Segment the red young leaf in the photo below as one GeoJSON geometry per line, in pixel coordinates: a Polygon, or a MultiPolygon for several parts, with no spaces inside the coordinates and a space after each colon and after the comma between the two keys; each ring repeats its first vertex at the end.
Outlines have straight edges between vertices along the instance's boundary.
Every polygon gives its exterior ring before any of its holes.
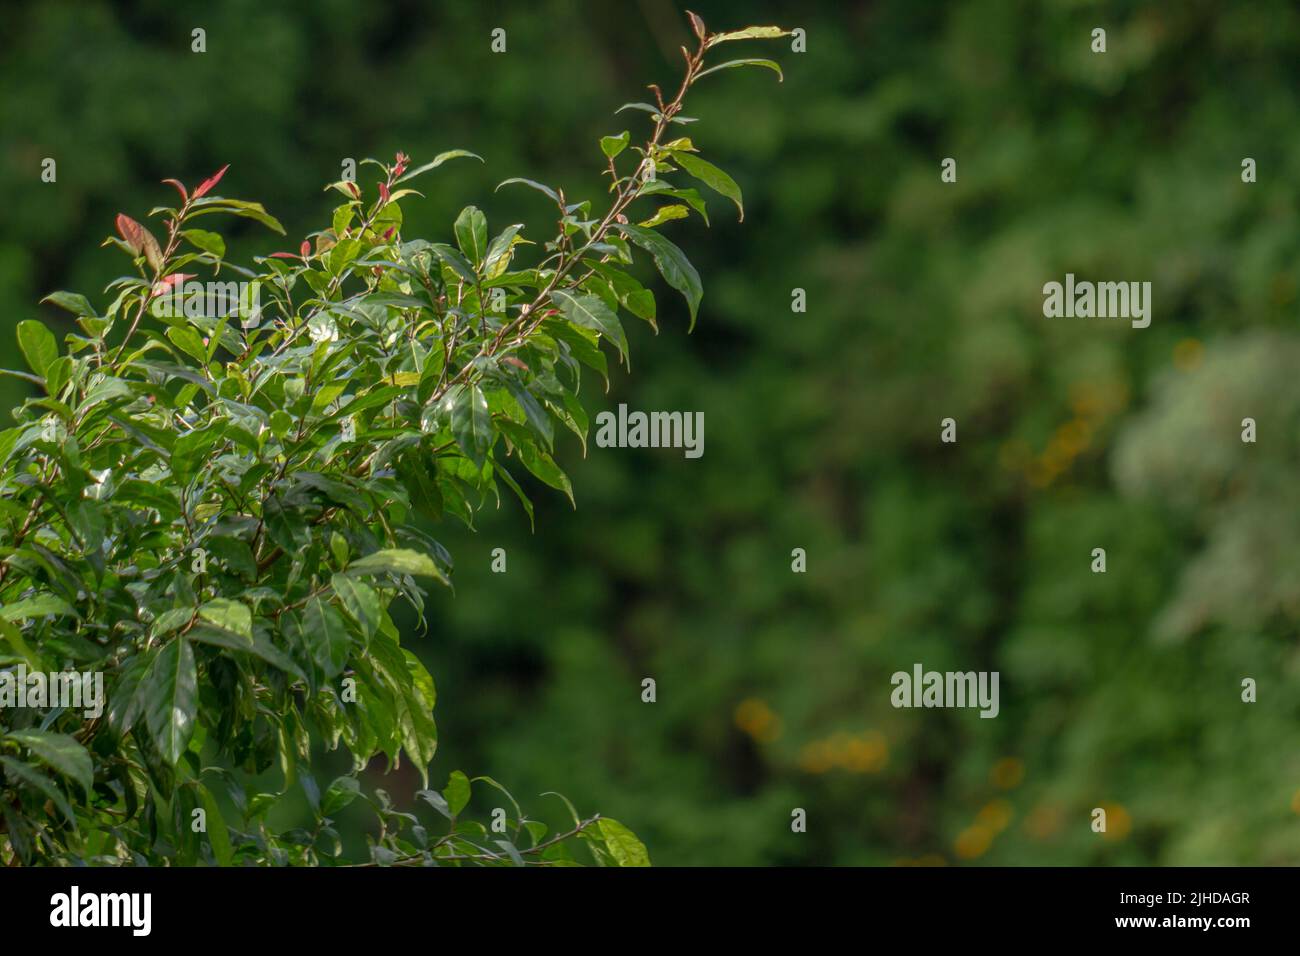
{"type": "Polygon", "coordinates": [[[152,268],[157,272],[161,271],[164,265],[163,254],[153,235],[141,224],[123,214],[118,214],[116,222],[117,228],[125,243],[136,257],[143,254],[152,268]]]}
{"type": "Polygon", "coordinates": [[[284,252],[276,252],[269,255],[270,258],[286,258],[284,259],[300,258],[300,257],[290,253],[284,252]]]}
{"type": "Polygon", "coordinates": [[[165,294],[167,290],[173,286],[183,286],[184,282],[190,278],[194,278],[196,274],[173,273],[160,279],[152,288],[150,297],[154,297],[165,294]]]}
{"type": "Polygon", "coordinates": [[[306,259],[310,253],[311,248],[310,241],[304,240],[300,247],[299,258],[306,259]]]}
{"type": "Polygon", "coordinates": [[[390,201],[390,193],[388,187],[383,181],[378,184],[378,190],[382,201],[386,204],[390,201]]]}
{"type": "Polygon", "coordinates": [[[170,184],[174,186],[180,194],[183,202],[188,201],[188,197],[187,192],[183,184],[179,181],[175,179],[164,179],[162,183],[170,184]]]}
{"type": "Polygon", "coordinates": [[[195,199],[202,197],[211,189],[216,186],[229,168],[230,164],[226,164],[209,178],[205,180],[195,189],[193,194],[195,199]]]}
{"type": "Polygon", "coordinates": [[[124,242],[131,250],[133,254],[139,256],[144,246],[144,227],[134,220],[124,214],[119,214],[116,218],[116,227],[124,242]]]}

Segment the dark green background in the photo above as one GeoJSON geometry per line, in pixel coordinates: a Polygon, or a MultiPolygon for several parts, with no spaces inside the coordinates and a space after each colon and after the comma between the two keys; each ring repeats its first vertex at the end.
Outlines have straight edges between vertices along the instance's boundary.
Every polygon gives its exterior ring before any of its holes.
{"type": "MultiPolygon", "coordinates": [[[[704,411],[706,453],[562,447],[579,505],[536,487],[537,533],[514,502],[483,512],[476,531],[437,529],[457,561],[456,592],[431,595],[428,632],[407,637],[439,682],[437,785],[455,768],[494,775],[527,800],[551,788],[629,824],[660,864],[1131,863],[1300,863],[1300,664],[1296,625],[1300,612],[1300,338],[1297,334],[1300,16],[1290,3],[896,3],[823,4],[697,3],[711,29],[772,22],[807,30],[806,54],[775,40],[736,54],[779,58],[787,81],[757,69],[708,77],[689,104],[694,142],[745,189],[747,221],[713,196],[710,230],[697,221],[667,226],[705,278],[701,322],[689,338],[681,300],[658,285],[662,334],[629,325],[635,374],[588,382],[587,407],[704,411]],[[1153,325],[1042,317],[1041,286],[1065,276],[1153,282],[1153,325]],[[999,670],[1002,712],[893,710],[888,676],[917,662],[936,670],[999,670]],[[939,443],[939,421],[957,419],[959,443],[939,443]],[[489,573],[492,548],[507,549],[509,573],[489,573]],[[958,183],[940,183],[939,162],[958,159],[958,183]],[[1239,441],[1244,416],[1258,420],[1258,444],[1239,441]],[[1259,182],[1241,183],[1241,158],[1257,159],[1259,182]],[[1110,813],[1105,837],[1088,827],[1096,806],[1110,813]],[[1242,678],[1258,680],[1258,703],[1240,702],[1242,678]],[[792,808],[808,810],[808,833],[790,832],[792,808]],[[658,703],[640,702],[642,678],[657,679],[658,703]],[[1107,574],[1089,572],[1094,547],[1107,549],[1107,574]],[[791,573],[793,547],[807,549],[808,573],[791,573]],[[1089,51],[1096,26],[1108,29],[1107,53],[1089,51]],[[791,313],[792,288],[807,290],[807,313],[791,313]]],[[[562,185],[570,198],[601,197],[599,136],[648,125],[617,105],[674,82],[687,22],[676,3],[249,3],[9,4],[0,38],[0,365],[19,366],[12,327],[24,317],[67,318],[36,300],[57,288],[97,295],[121,263],[96,247],[120,210],[138,218],[172,196],[162,177],[194,182],[230,162],[222,193],[264,202],[290,232],[283,241],[250,224],[228,232],[234,260],[289,247],[326,224],[341,159],[470,148],[488,162],[450,164],[422,182],[429,198],[407,202],[405,236],[445,239],[461,206],[479,204],[496,228],[522,220],[539,239],[548,216],[543,197],[492,186],[511,175],[562,185]],[[489,52],[492,28],[507,29],[508,53],[489,52]],[[207,53],[190,53],[190,29],[207,29],[207,53]],[[58,160],[57,184],[38,178],[45,156],[58,160]]],[[[376,781],[407,802],[419,781],[406,769],[376,781]]],[[[23,386],[4,377],[0,403],[15,403],[23,386]]]]}

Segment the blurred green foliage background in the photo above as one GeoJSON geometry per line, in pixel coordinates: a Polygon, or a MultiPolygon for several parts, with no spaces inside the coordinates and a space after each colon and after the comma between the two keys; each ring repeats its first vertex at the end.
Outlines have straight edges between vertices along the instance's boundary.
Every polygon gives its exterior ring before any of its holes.
{"type": "MultiPolygon", "coordinates": [[[[692,461],[673,450],[561,449],[579,504],[536,486],[537,532],[513,501],[483,511],[476,529],[436,528],[457,561],[456,592],[431,595],[429,629],[406,636],[439,682],[437,781],[456,768],[496,776],[524,798],[554,788],[635,828],[657,864],[1300,864],[1300,483],[1300,337],[1297,333],[1300,12],[1290,4],[1020,2],[775,4],[697,1],[713,30],[768,22],[807,30],[806,54],[774,40],[760,53],[784,63],[784,86],[765,70],[730,71],[704,81],[688,105],[695,143],[744,187],[747,222],[713,196],[709,231],[696,221],[666,227],[704,276],[702,320],[689,338],[682,302],[658,284],[662,334],[629,325],[635,373],[588,383],[587,407],[704,411],[705,456],[692,461]],[[1065,276],[1153,282],[1153,323],[1043,318],[1041,285],[1065,276]],[[999,670],[1002,712],[892,709],[889,676],[917,662],[936,670],[999,670]],[[958,444],[938,442],[943,417],[958,420],[958,444]],[[1091,808],[1108,809],[1108,833],[1090,831],[1091,808]],[[957,158],[958,182],[940,183],[942,158],[957,158]],[[790,832],[794,807],[808,810],[808,833],[790,832]],[[507,549],[508,573],[489,572],[495,547],[507,549]],[[1241,182],[1242,158],[1258,161],[1258,183],[1241,182]],[[641,703],[642,678],[657,680],[658,702],[641,703]],[[1089,571],[1095,547],[1107,549],[1107,574],[1089,571]],[[1257,419],[1258,443],[1240,441],[1245,416],[1257,419]],[[1244,677],[1258,681],[1258,703],[1241,702],[1244,677]],[[1089,50],[1096,26],[1108,30],[1106,54],[1089,50]],[[791,573],[794,547],[807,549],[807,573],[791,573]],[[791,312],[793,288],[807,290],[807,313],[791,312]]],[[[170,196],[164,176],[195,182],[229,161],[223,192],[263,202],[290,230],[284,241],[250,224],[228,233],[234,261],[288,247],[329,220],[324,184],[339,177],[341,159],[470,148],[488,162],[451,164],[426,181],[427,201],[406,203],[406,236],[446,240],[460,207],[477,203],[494,227],[548,216],[543,197],[492,187],[516,174],[563,186],[569,198],[601,198],[599,136],[646,126],[643,114],[612,112],[653,82],[675,87],[686,16],[672,0],[625,3],[141,3],[12,4],[0,40],[0,342],[14,367],[13,325],[37,314],[59,329],[69,317],[36,301],[57,288],[97,295],[121,264],[96,248],[119,210],[138,217],[170,196]],[[494,27],[507,29],[508,53],[489,52],[494,27]],[[190,53],[190,30],[207,30],[207,53],[190,53]],[[42,158],[57,159],[57,183],[40,182],[42,158]]],[[[374,780],[407,801],[419,778],[376,768],[374,780]]],[[[3,377],[0,403],[14,404],[23,385],[3,377]]]]}

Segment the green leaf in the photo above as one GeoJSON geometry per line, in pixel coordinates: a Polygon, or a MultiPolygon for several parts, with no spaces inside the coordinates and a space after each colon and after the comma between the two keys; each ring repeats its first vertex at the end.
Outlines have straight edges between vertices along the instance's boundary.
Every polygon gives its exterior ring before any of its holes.
{"type": "Polygon", "coordinates": [[[672,204],[659,208],[651,218],[638,224],[644,228],[653,228],[667,221],[688,218],[690,210],[684,205],[672,204]]]}
{"type": "Polygon", "coordinates": [[[647,849],[631,830],[616,820],[609,818],[601,818],[597,824],[610,854],[620,867],[647,867],[651,865],[647,849]]]}
{"type": "Polygon", "coordinates": [[[724,196],[730,199],[738,206],[740,222],[744,217],[743,202],[739,186],[726,172],[706,161],[688,153],[674,152],[673,159],[687,172],[724,196]]]}
{"type": "Polygon", "coordinates": [[[490,776],[484,775],[480,775],[472,778],[471,783],[485,782],[503,794],[511,804],[515,812],[516,819],[522,820],[524,816],[523,812],[517,801],[507,788],[490,776]]]}
{"type": "Polygon", "coordinates": [[[619,113],[627,109],[635,109],[653,113],[656,117],[661,114],[659,108],[651,104],[640,102],[630,102],[622,105],[615,110],[615,114],[619,113]]]}
{"type": "Polygon", "coordinates": [[[771,59],[747,58],[729,61],[712,67],[701,72],[696,76],[697,80],[702,77],[722,70],[747,66],[760,66],[775,71],[779,77],[779,81],[783,82],[783,75],[780,65],[771,59]]]}
{"type": "Polygon", "coordinates": [[[362,249],[362,243],[356,238],[344,238],[331,247],[326,257],[326,268],[331,276],[340,276],[358,257],[362,249]]]}
{"type": "Polygon", "coordinates": [[[543,324],[543,329],[568,347],[574,358],[599,372],[608,387],[608,373],[606,357],[599,347],[599,335],[580,329],[567,322],[548,318],[543,324]]]}
{"type": "Polygon", "coordinates": [[[472,785],[467,775],[458,770],[451,773],[448,784],[443,793],[450,812],[453,816],[458,816],[468,803],[472,792],[472,785]]]}
{"type": "Polygon", "coordinates": [[[344,607],[361,628],[362,632],[368,641],[378,631],[383,611],[378,593],[368,585],[343,573],[335,573],[331,579],[331,585],[344,607]]]}
{"type": "Polygon", "coordinates": [[[127,381],[113,377],[104,377],[97,382],[87,393],[85,398],[78,409],[78,414],[82,415],[101,404],[118,399],[133,399],[135,395],[127,381]]]}
{"type": "Polygon", "coordinates": [[[360,785],[356,778],[351,776],[339,776],[330,785],[322,798],[320,812],[323,817],[330,817],[351,804],[360,794],[360,785]]]}
{"type": "Polygon", "coordinates": [[[529,518],[531,530],[535,531],[534,506],[512,475],[499,462],[495,468],[495,475],[503,480],[514,493],[520,502],[529,518]]]}
{"type": "Polygon", "coordinates": [[[196,665],[192,648],[184,636],[177,636],[158,653],[144,685],[146,723],[161,754],[171,765],[175,765],[185,751],[194,732],[198,698],[196,665]]]}
{"type": "Polygon", "coordinates": [[[414,690],[420,699],[420,710],[431,712],[436,704],[437,697],[436,688],[432,677],[421,661],[410,651],[403,648],[402,653],[406,661],[408,672],[414,690]]]}
{"type": "MultiPolygon", "coordinates": [[[[653,121],[658,122],[661,117],[659,108],[651,104],[640,102],[625,103],[615,111],[616,114],[626,109],[635,109],[644,111],[650,113],[653,121]]],[[[696,121],[696,118],[676,115],[671,118],[670,122],[684,125],[696,121]]]]}
{"type": "Polygon", "coordinates": [[[143,690],[152,660],[152,653],[147,651],[127,658],[118,668],[118,677],[108,696],[107,724],[112,733],[120,739],[133,729],[144,707],[144,694],[143,690]]]}
{"type": "Polygon", "coordinates": [[[484,264],[484,271],[487,278],[492,279],[502,275],[510,265],[511,251],[516,242],[525,242],[516,235],[524,228],[524,224],[514,224],[509,226],[493,239],[488,248],[484,264]]]}
{"type": "Polygon", "coordinates": [[[352,643],[343,617],[333,606],[319,596],[312,596],[303,609],[303,639],[308,642],[314,662],[327,679],[331,679],[344,669],[352,649],[352,643]]]}
{"type": "Polygon", "coordinates": [[[40,377],[44,379],[48,366],[58,358],[58,347],[54,336],[43,322],[35,320],[23,320],[17,324],[17,337],[19,346],[30,368],[40,377]]]}
{"type": "Polygon", "coordinates": [[[204,785],[196,784],[198,795],[205,810],[207,821],[207,833],[210,846],[219,865],[228,867],[233,861],[233,852],[228,829],[214,796],[204,785]]]}
{"type": "Polygon", "coordinates": [[[733,31],[716,34],[709,38],[706,44],[706,49],[711,48],[722,42],[760,38],[778,38],[784,36],[791,35],[791,32],[775,26],[752,26],[737,31],[733,31]]]}
{"type": "Polygon", "coordinates": [[[462,254],[452,247],[443,243],[431,243],[428,248],[432,252],[437,255],[439,259],[449,265],[460,278],[469,283],[477,283],[478,277],[473,266],[462,254]]]}
{"type": "Polygon", "coordinates": [[[22,636],[21,631],[6,620],[0,619],[0,633],[10,646],[16,655],[26,661],[30,669],[34,671],[44,671],[44,665],[40,657],[25,641],[22,636]]]}
{"type": "Polygon", "coordinates": [[[511,840],[497,839],[492,841],[504,850],[513,863],[517,866],[522,867],[527,866],[518,849],[511,840]]]}
{"type": "Polygon", "coordinates": [[[207,349],[198,333],[188,327],[171,327],[166,330],[167,338],[183,352],[203,365],[207,365],[207,349]]]}
{"type": "Polygon", "coordinates": [[[252,618],[250,609],[240,602],[223,598],[217,598],[200,607],[199,614],[202,619],[228,631],[251,638],[252,634],[252,618]]]}
{"type": "Polygon", "coordinates": [[[532,434],[522,426],[509,422],[503,424],[503,430],[510,428],[509,433],[519,459],[530,472],[549,486],[565,493],[571,504],[576,508],[571,484],[567,476],[548,453],[535,445],[532,434]]]}
{"type": "Polygon", "coordinates": [[[513,379],[506,379],[507,389],[523,411],[528,424],[549,449],[553,449],[553,426],[545,409],[528,389],[513,379]]]}
{"type": "Polygon", "coordinates": [[[139,479],[127,479],[120,484],[113,499],[116,502],[139,509],[147,508],[156,510],[167,521],[180,515],[179,502],[174,491],[139,479]]]}
{"type": "Polygon", "coordinates": [[[453,228],[459,248],[476,266],[484,260],[487,247],[487,223],[485,215],[476,207],[471,205],[464,208],[456,220],[453,228]]]}
{"type": "Polygon", "coordinates": [[[94,317],[96,314],[90,302],[82,295],[64,291],[57,291],[39,300],[43,303],[49,302],[77,316],[87,316],[94,317]]]}
{"type": "Polygon", "coordinates": [[[48,366],[45,375],[47,393],[53,397],[57,397],[70,379],[73,369],[73,359],[69,356],[61,356],[48,366]]]}
{"type": "Polygon", "coordinates": [[[550,187],[530,179],[515,177],[500,182],[494,191],[498,191],[501,187],[508,184],[519,183],[523,184],[544,193],[558,204],[561,203],[560,197],[556,191],[550,187]]]}
{"type": "Polygon", "coordinates": [[[68,522],[82,545],[85,552],[95,552],[100,550],[104,540],[106,529],[106,522],[102,506],[94,499],[80,498],[68,504],[66,511],[68,522]]]}
{"type": "Polygon", "coordinates": [[[224,435],[226,422],[222,420],[216,420],[207,425],[184,434],[177,438],[172,450],[170,462],[172,473],[180,481],[187,480],[198,472],[207,462],[211,450],[224,435]]]}
{"type": "Polygon", "coordinates": [[[194,610],[189,607],[175,607],[167,610],[158,615],[152,623],[150,630],[151,637],[155,639],[163,637],[190,623],[194,616],[194,610]]]}
{"type": "Polygon", "coordinates": [[[708,226],[709,222],[706,206],[698,191],[693,188],[674,188],[663,179],[656,179],[644,185],[639,193],[643,197],[653,195],[663,195],[679,199],[685,202],[701,216],[708,226]]]}
{"type": "Polygon", "coordinates": [[[483,162],[483,158],[476,154],[462,149],[455,149],[438,154],[432,161],[423,165],[410,170],[394,181],[395,184],[404,182],[424,173],[437,168],[445,162],[455,158],[473,158],[483,162]]]}
{"type": "Polygon", "coordinates": [[[387,549],[372,553],[355,561],[346,569],[346,573],[352,575],[376,575],[384,573],[429,577],[446,580],[432,559],[425,555],[409,549],[387,549]]]}
{"type": "Polygon", "coordinates": [[[182,230],[181,235],[190,241],[194,246],[219,258],[224,258],[226,249],[224,238],[217,233],[200,229],[182,230]]]}
{"type": "Polygon", "coordinates": [[[555,796],[566,806],[574,823],[575,827],[580,826],[582,822],[581,818],[569,798],[562,794],[554,791],[545,791],[540,796],[555,796]]]}
{"type": "Polygon", "coordinates": [[[605,136],[600,139],[600,147],[605,156],[611,160],[615,158],[628,146],[630,139],[630,135],[628,131],[624,131],[616,136],[605,136]]]}
{"type": "Polygon", "coordinates": [[[678,247],[656,231],[629,224],[622,224],[618,227],[633,242],[651,254],[657,267],[667,283],[686,298],[690,314],[690,331],[694,327],[698,309],[703,294],[701,281],[698,273],[678,247]]]}
{"type": "Polygon", "coordinates": [[[452,432],[461,450],[481,470],[492,442],[491,414],[486,398],[481,388],[472,382],[457,387],[448,397],[450,401],[450,421],[452,432]]]}
{"type": "Polygon", "coordinates": [[[5,737],[29,748],[35,756],[61,774],[77,783],[89,797],[93,786],[93,766],[89,752],[73,737],[63,734],[34,729],[9,732],[5,737]]]}
{"type": "Polygon", "coordinates": [[[208,197],[198,201],[190,214],[191,219],[199,215],[214,213],[227,213],[237,216],[256,220],[281,235],[285,235],[285,230],[276,218],[268,214],[261,203],[251,202],[214,197],[208,197]]]}
{"type": "Polygon", "coordinates": [[[45,593],[22,599],[0,607],[0,620],[13,621],[43,617],[47,615],[65,615],[80,617],[77,611],[63,599],[51,594],[45,593]]]}
{"type": "Polygon", "coordinates": [[[621,324],[613,310],[598,296],[590,295],[577,296],[563,290],[555,290],[550,297],[560,308],[562,313],[567,320],[580,327],[596,330],[613,342],[626,359],[627,339],[621,324]]]}
{"type": "Polygon", "coordinates": [[[186,634],[189,640],[251,654],[287,673],[299,677],[305,677],[299,667],[290,656],[271,643],[264,635],[257,633],[247,636],[207,624],[200,624],[186,634]]]}
{"type": "Polygon", "coordinates": [[[354,415],[363,410],[387,403],[398,396],[403,394],[406,389],[396,386],[384,386],[372,388],[365,393],[356,396],[338,411],[330,416],[330,420],[337,420],[354,415]]]}
{"type": "Polygon", "coordinates": [[[257,578],[257,566],[248,543],[240,539],[222,535],[211,535],[204,539],[209,554],[215,556],[224,568],[232,573],[250,580],[257,578]]]}
{"type": "Polygon", "coordinates": [[[0,764],[10,777],[34,787],[46,796],[74,827],[76,823],[74,812],[65,795],[50,779],[24,763],[13,758],[0,756],[0,764]]]}

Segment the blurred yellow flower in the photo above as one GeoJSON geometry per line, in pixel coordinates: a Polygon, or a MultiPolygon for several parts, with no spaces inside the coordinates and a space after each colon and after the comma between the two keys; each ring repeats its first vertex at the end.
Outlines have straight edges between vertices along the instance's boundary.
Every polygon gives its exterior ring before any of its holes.
{"type": "Polygon", "coordinates": [[[888,759],[888,747],[883,735],[875,731],[869,731],[850,739],[839,753],[839,762],[845,769],[855,772],[875,773],[883,769],[888,759]]]}
{"type": "Polygon", "coordinates": [[[840,732],[825,740],[806,743],[800,752],[799,765],[807,773],[824,773],[836,767],[858,773],[873,773],[882,770],[888,762],[888,744],[885,736],[877,731],[866,731],[857,735],[840,732]]]}
{"type": "Polygon", "coordinates": [[[1106,811],[1106,831],[1102,834],[1105,839],[1111,841],[1123,840],[1132,830],[1132,819],[1128,812],[1122,805],[1111,803],[1101,803],[1100,807],[1106,811]]]}
{"type": "Polygon", "coordinates": [[[959,858],[968,860],[977,858],[987,852],[991,845],[995,834],[991,828],[981,824],[976,824],[960,832],[954,843],[954,851],[959,858]]]}
{"type": "Polygon", "coordinates": [[[1050,469],[1058,472],[1068,467],[1072,462],[1073,454],[1065,443],[1060,440],[1058,436],[1054,436],[1048,443],[1042,455],[1042,461],[1050,469]]]}
{"type": "Polygon", "coordinates": [[[805,772],[817,774],[825,773],[833,767],[835,763],[830,747],[823,741],[815,741],[805,744],[800,753],[799,765],[805,772]]]}
{"type": "Polygon", "coordinates": [[[991,802],[981,809],[977,817],[977,823],[990,828],[994,833],[999,832],[1008,826],[1014,814],[1012,806],[1007,800],[999,798],[991,802]]]}
{"type": "Polygon", "coordinates": [[[1091,441],[1092,429],[1088,423],[1080,419],[1074,419],[1059,427],[1056,438],[1070,455],[1075,456],[1087,448],[1091,441]]]}
{"type": "Polygon", "coordinates": [[[1017,786],[1022,782],[1025,770],[1023,761],[1014,757],[1005,757],[995,763],[990,773],[990,777],[994,786],[1003,790],[1008,790],[1017,786]]]}
{"type": "Polygon", "coordinates": [[[780,719],[762,699],[750,698],[743,701],[736,707],[733,720],[738,728],[760,743],[771,743],[780,737],[782,726],[780,719]]]}

